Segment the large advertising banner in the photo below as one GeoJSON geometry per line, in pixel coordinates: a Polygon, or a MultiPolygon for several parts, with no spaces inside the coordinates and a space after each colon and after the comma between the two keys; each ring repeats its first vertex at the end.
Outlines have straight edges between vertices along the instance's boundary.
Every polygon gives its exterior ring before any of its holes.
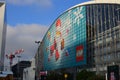
{"type": "Polygon", "coordinates": [[[46,70],[50,70],[62,68],[71,67],[75,66],[82,65],[86,64],[86,7],[84,6],[80,7],[77,7],[70,10],[69,10],[61,15],[51,26],[44,38],[43,41],[44,47],[43,45],[44,61],[44,69],[46,70]]]}

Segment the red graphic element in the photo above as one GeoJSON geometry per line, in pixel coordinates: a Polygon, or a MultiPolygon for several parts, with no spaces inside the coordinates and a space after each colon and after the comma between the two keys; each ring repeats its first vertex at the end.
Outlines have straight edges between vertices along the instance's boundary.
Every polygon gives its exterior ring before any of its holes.
{"type": "Polygon", "coordinates": [[[57,46],[56,41],[54,38],[54,44],[50,46],[50,55],[52,56],[54,52],[55,49],[56,51],[56,44],[57,46]]]}
{"type": "Polygon", "coordinates": [[[54,44],[50,46],[50,56],[52,56],[54,52],[54,48],[55,50],[54,45],[54,44]]]}
{"type": "Polygon", "coordinates": [[[59,18],[56,22],[56,27],[60,27],[61,25],[61,20],[59,18]]]}
{"type": "Polygon", "coordinates": [[[57,49],[55,55],[56,61],[59,59],[60,55],[57,49]]]}
{"type": "Polygon", "coordinates": [[[78,62],[84,59],[83,52],[83,46],[81,45],[82,46],[77,46],[76,49],[76,61],[78,62]]]}

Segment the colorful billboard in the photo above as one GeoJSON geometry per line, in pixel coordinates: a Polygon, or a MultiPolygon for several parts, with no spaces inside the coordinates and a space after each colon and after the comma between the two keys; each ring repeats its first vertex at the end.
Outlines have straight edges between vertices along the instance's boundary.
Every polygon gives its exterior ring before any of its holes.
{"type": "Polygon", "coordinates": [[[44,61],[44,69],[46,70],[50,70],[62,68],[71,67],[75,66],[82,65],[86,64],[86,7],[84,6],[80,7],[77,7],[70,10],[69,10],[61,15],[51,26],[44,38],[43,41],[44,47],[43,45],[44,61]]]}

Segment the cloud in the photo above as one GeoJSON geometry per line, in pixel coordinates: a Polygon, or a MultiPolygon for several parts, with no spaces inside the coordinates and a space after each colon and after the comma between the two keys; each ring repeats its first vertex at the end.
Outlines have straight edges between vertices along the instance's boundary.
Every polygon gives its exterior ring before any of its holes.
{"type": "Polygon", "coordinates": [[[35,4],[45,7],[52,6],[52,4],[51,0],[7,0],[8,3],[16,5],[31,5],[35,4]]]}
{"type": "MultiPolygon", "coordinates": [[[[12,26],[8,25],[7,28],[6,44],[6,51],[5,49],[6,54],[10,54],[10,53],[15,51],[16,50],[23,48],[24,50],[24,51],[21,55],[20,53],[21,57],[22,55],[21,60],[28,60],[32,59],[35,55],[36,51],[37,53],[38,44],[35,43],[36,40],[40,40],[40,42],[43,38],[45,34],[48,29],[48,27],[43,25],[33,24],[19,24],[15,26],[12,26]]],[[[15,64],[17,62],[17,58],[18,57],[14,58],[13,63],[15,64]]],[[[8,61],[6,58],[5,64],[9,63],[8,62],[8,61]]]]}

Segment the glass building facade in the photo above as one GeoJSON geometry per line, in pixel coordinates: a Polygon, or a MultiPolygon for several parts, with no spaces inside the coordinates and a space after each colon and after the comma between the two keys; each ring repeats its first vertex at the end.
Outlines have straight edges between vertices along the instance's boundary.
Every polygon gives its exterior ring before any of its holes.
{"type": "Polygon", "coordinates": [[[53,23],[50,27],[43,39],[42,42],[42,52],[41,52],[43,55],[44,56],[43,63],[44,70],[52,70],[64,68],[76,67],[85,66],[91,68],[95,68],[96,71],[106,71],[106,67],[109,65],[113,65],[111,64],[114,63],[120,65],[120,3],[94,3],[96,2],[88,4],[90,3],[80,5],[76,5],[76,6],[71,8],[59,16],[53,23]]]}
{"type": "Polygon", "coordinates": [[[120,64],[120,5],[114,4],[96,4],[92,5],[88,5],[86,6],[87,10],[87,27],[86,25],[87,29],[87,52],[89,52],[88,57],[90,59],[88,63],[92,64],[92,66],[96,66],[99,71],[103,70],[107,70],[106,69],[105,67],[112,64],[114,62],[116,64],[120,64]]]}
{"type": "Polygon", "coordinates": [[[87,63],[86,60],[86,50],[87,52],[86,46],[86,42],[87,38],[86,33],[86,8],[85,6],[81,6],[81,7],[74,8],[64,13],[60,16],[57,19],[51,26],[44,38],[43,40],[43,44],[44,62],[44,66],[45,70],[50,70],[62,68],[78,66],[79,65],[83,65],[87,63]]]}

